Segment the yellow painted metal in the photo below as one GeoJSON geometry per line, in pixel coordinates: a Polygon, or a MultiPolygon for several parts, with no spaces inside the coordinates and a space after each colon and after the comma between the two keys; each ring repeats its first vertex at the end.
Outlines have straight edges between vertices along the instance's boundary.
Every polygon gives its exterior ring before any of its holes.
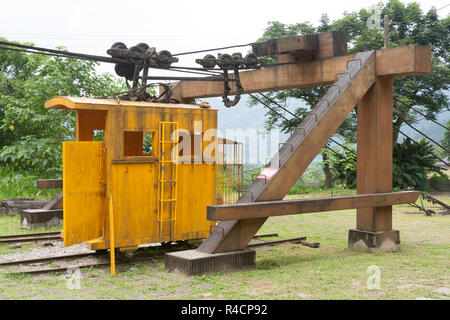
{"type": "MultiPolygon", "coordinates": [[[[77,142],[64,142],[63,180],[64,194],[64,237],[66,246],[87,241],[88,248],[97,250],[110,248],[111,232],[110,223],[114,221],[114,240],[116,248],[134,248],[141,244],[171,241],[201,239],[207,237],[214,222],[206,220],[206,206],[216,204],[217,163],[180,163],[178,156],[178,128],[188,131],[193,135],[217,128],[217,110],[202,108],[196,105],[176,104],[168,104],[62,97],[58,97],[47,101],[46,107],[53,108],[71,109],[77,111],[77,142]],[[152,149],[150,155],[142,152],[142,141],[137,141],[150,132],[152,135],[152,149]],[[105,130],[105,142],[85,141],[93,138],[92,130],[105,130]],[[162,177],[159,170],[162,165],[167,166],[167,170],[162,177]],[[110,214],[108,202],[111,196],[114,210],[110,214]],[[175,147],[175,156],[173,160],[169,152],[175,147]],[[171,220],[161,226],[157,220],[171,220]],[[164,203],[166,207],[161,210],[160,203],[164,203]],[[172,131],[176,132],[172,138],[172,131]]],[[[210,143],[203,141],[202,148],[210,143]]]]}
{"type": "Polygon", "coordinates": [[[114,186],[112,193],[114,204],[114,214],[116,243],[116,247],[127,247],[140,244],[159,242],[157,235],[157,188],[153,185],[157,183],[157,163],[124,163],[124,164],[112,164],[112,174],[113,178],[112,183],[114,186]]]}
{"type": "Polygon", "coordinates": [[[103,228],[103,221],[101,221],[101,214],[104,210],[104,190],[101,181],[104,180],[102,168],[103,168],[103,142],[63,142],[63,203],[64,245],[68,246],[90,240],[101,236],[103,228]]]}
{"type": "Polygon", "coordinates": [[[115,244],[114,223],[114,218],[113,201],[112,196],[110,196],[109,203],[109,211],[110,227],[110,254],[111,272],[111,276],[115,277],[115,244]]]}

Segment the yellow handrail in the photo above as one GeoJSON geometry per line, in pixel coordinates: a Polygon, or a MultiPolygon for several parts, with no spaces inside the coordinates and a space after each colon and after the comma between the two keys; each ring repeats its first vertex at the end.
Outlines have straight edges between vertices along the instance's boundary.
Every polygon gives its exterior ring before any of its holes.
{"type": "Polygon", "coordinates": [[[110,232],[110,251],[111,271],[111,276],[115,277],[115,245],[114,228],[113,207],[113,201],[112,196],[110,196],[109,203],[109,212],[110,232]]]}

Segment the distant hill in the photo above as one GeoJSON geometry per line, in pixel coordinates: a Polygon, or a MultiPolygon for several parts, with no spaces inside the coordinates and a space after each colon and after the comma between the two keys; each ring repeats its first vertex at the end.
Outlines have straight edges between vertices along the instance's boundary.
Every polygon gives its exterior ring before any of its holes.
{"type": "MultiPolygon", "coordinates": [[[[413,125],[417,129],[421,131],[431,138],[439,142],[440,142],[444,135],[445,129],[426,119],[424,119],[413,125]]],[[[419,133],[407,125],[403,125],[401,129],[403,132],[415,140],[421,139],[423,137],[419,133]]],[[[445,125],[450,118],[450,112],[446,110],[446,112],[439,114],[436,120],[439,123],[445,125]]],[[[400,135],[399,140],[402,141],[404,136],[400,135]]]]}
{"type": "MultiPolygon", "coordinates": [[[[203,99],[210,103],[212,107],[219,110],[218,117],[218,128],[221,136],[225,136],[227,129],[241,129],[245,130],[250,129],[265,131],[265,116],[267,112],[266,108],[259,104],[252,107],[248,106],[248,95],[244,95],[236,106],[227,109],[223,104],[221,98],[215,98],[203,99]]],[[[445,129],[428,120],[424,119],[413,125],[418,129],[433,139],[439,142],[443,137],[445,129]]],[[[416,141],[421,138],[421,135],[408,126],[403,124],[402,131],[416,141]]],[[[254,152],[248,153],[251,143],[250,141],[246,141],[244,146],[247,151],[247,155],[252,162],[264,163],[266,159],[258,159],[253,156],[254,152]]],[[[439,123],[444,124],[450,119],[450,112],[446,111],[438,115],[437,120],[439,123]]],[[[277,148],[277,142],[273,141],[271,145],[266,153],[274,154],[277,148]]],[[[288,138],[288,134],[279,134],[279,142],[284,142],[288,138]]],[[[399,142],[403,140],[403,136],[399,134],[399,142]]],[[[289,109],[294,110],[293,105],[289,109]]],[[[260,150],[258,144],[258,151],[260,150]]]]}

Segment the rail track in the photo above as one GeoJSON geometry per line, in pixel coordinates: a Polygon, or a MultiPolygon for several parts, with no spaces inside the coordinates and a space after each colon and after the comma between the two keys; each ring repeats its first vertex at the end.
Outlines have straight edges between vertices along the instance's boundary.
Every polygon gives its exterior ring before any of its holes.
{"type": "Polygon", "coordinates": [[[0,263],[0,267],[7,266],[19,265],[34,264],[45,262],[51,262],[61,260],[79,258],[90,256],[94,256],[97,252],[86,252],[88,253],[84,253],[65,255],[48,257],[32,259],[29,259],[10,261],[0,263]]]}
{"type": "Polygon", "coordinates": [[[49,232],[45,233],[40,233],[22,234],[8,235],[4,236],[0,236],[0,243],[15,243],[32,242],[36,242],[50,240],[62,240],[61,236],[61,232],[49,232]]]}
{"type": "MultiPolygon", "coordinates": [[[[173,251],[183,250],[188,248],[196,247],[192,244],[184,243],[175,243],[168,247],[164,246],[156,246],[151,248],[149,253],[143,253],[144,249],[148,251],[148,248],[143,248],[139,257],[125,260],[118,260],[116,265],[129,265],[150,262],[163,257],[165,253],[173,251]]],[[[94,252],[83,252],[83,253],[45,257],[33,259],[27,259],[11,261],[1,262],[0,267],[19,266],[28,266],[39,265],[43,263],[51,263],[64,260],[73,260],[81,258],[92,257],[104,258],[104,255],[94,252]]],[[[286,239],[274,241],[265,241],[248,245],[249,248],[278,245],[285,243],[296,243],[315,248],[318,247],[318,243],[313,243],[306,241],[306,237],[298,237],[296,238],[286,239]]],[[[67,272],[67,267],[48,267],[31,270],[20,270],[9,273],[12,274],[30,274],[34,275],[38,274],[61,273],[67,272]]],[[[80,269],[87,268],[95,268],[109,266],[111,262],[108,260],[91,263],[74,265],[80,269]]],[[[60,232],[52,233],[28,234],[29,238],[36,238],[40,235],[41,239],[47,240],[60,232]]],[[[278,237],[278,234],[255,235],[254,239],[259,239],[271,237],[278,237]]],[[[17,236],[24,236],[22,235],[1,236],[0,239],[16,239],[17,236]]]]}

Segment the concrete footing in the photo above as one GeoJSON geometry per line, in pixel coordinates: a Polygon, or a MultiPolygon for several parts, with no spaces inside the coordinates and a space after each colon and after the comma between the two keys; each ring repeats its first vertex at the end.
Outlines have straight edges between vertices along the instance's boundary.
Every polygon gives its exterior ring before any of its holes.
{"type": "Polygon", "coordinates": [[[63,209],[56,209],[52,210],[42,209],[29,209],[27,210],[22,210],[20,213],[20,217],[21,227],[25,229],[32,229],[41,227],[46,226],[63,226],[63,209]]]}
{"type": "Polygon", "coordinates": [[[355,229],[350,229],[348,237],[348,246],[350,249],[364,251],[376,251],[387,252],[396,251],[400,249],[400,235],[398,230],[394,230],[378,232],[373,232],[355,229]]]}
{"type": "Polygon", "coordinates": [[[251,269],[255,267],[256,254],[254,250],[247,249],[245,250],[224,253],[210,254],[205,253],[195,250],[189,250],[170,253],[165,254],[164,261],[166,270],[170,271],[177,270],[188,275],[192,275],[205,273],[251,269]]]}

